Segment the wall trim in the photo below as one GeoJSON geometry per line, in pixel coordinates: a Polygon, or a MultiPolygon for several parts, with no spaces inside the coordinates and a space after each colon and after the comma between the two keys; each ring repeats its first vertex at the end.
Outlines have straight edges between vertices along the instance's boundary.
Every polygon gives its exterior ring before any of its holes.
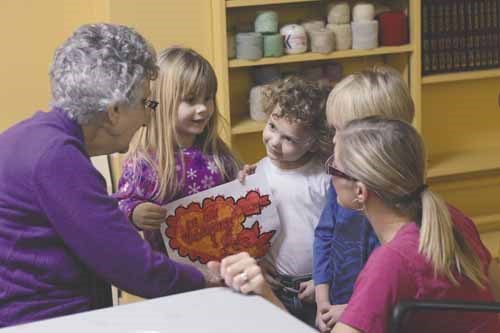
{"type": "Polygon", "coordinates": [[[479,232],[482,233],[496,231],[500,231],[500,212],[499,214],[483,215],[476,216],[471,219],[475,222],[475,223],[479,232]]]}

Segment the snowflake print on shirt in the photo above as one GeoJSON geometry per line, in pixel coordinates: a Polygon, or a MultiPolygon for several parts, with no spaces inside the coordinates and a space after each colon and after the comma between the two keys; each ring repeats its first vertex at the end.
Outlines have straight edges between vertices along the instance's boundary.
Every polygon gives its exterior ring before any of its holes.
{"type": "Polygon", "coordinates": [[[187,178],[193,180],[197,177],[197,170],[195,170],[191,168],[192,169],[187,170],[187,178]]]}
{"type": "Polygon", "coordinates": [[[214,174],[218,172],[219,171],[215,162],[216,161],[210,160],[212,161],[208,161],[207,165],[207,169],[209,170],[211,174],[214,174]]]}
{"type": "Polygon", "coordinates": [[[204,189],[208,189],[214,186],[215,184],[215,182],[212,176],[206,175],[205,175],[203,179],[201,181],[202,185],[204,189]]]}
{"type": "Polygon", "coordinates": [[[192,185],[188,185],[188,194],[194,194],[199,192],[201,188],[200,187],[198,184],[194,183],[190,184],[192,185]]]}

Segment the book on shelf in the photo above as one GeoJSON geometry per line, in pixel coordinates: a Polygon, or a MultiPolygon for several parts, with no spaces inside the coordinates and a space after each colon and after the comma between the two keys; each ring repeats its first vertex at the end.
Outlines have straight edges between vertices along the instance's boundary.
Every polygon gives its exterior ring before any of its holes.
{"type": "Polygon", "coordinates": [[[422,0],[422,70],[424,75],[431,74],[495,68],[500,67],[500,0],[422,0]]]}

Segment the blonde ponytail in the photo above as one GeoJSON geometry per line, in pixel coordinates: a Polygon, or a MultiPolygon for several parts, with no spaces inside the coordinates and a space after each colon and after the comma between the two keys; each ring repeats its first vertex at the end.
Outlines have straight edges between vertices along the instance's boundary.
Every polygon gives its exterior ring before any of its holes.
{"type": "Polygon", "coordinates": [[[456,231],[447,206],[444,201],[430,190],[427,190],[422,193],[422,215],[420,233],[419,252],[425,256],[432,264],[436,274],[446,276],[456,287],[459,284],[454,274],[455,270],[469,279],[480,288],[484,288],[486,277],[482,269],[480,261],[478,257],[465,241],[460,233],[456,231]]]}

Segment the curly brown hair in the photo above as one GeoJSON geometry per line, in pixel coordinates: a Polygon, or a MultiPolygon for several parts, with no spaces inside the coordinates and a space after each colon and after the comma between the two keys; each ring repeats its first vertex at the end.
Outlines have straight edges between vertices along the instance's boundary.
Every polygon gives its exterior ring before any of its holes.
{"type": "Polygon", "coordinates": [[[266,103],[263,110],[269,115],[274,112],[277,117],[286,119],[291,122],[296,122],[308,129],[312,129],[313,136],[319,146],[317,150],[317,156],[321,161],[325,161],[332,153],[333,149],[332,139],[334,135],[334,130],[328,126],[326,118],[326,102],[330,89],[328,86],[322,85],[315,81],[310,81],[298,76],[290,76],[267,86],[264,92],[266,99],[266,103]]]}

